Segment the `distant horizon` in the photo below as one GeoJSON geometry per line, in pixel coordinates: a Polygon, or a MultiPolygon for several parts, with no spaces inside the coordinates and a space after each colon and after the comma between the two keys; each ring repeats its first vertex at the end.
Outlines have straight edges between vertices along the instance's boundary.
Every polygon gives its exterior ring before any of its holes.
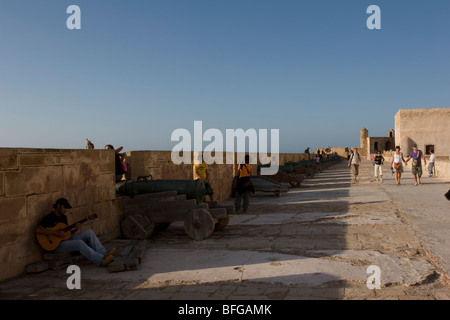
{"type": "Polygon", "coordinates": [[[360,128],[367,128],[371,137],[384,137],[390,129],[395,129],[395,113],[404,109],[445,108],[450,105],[450,26],[448,22],[449,0],[398,0],[378,0],[379,15],[367,11],[374,3],[368,0],[279,0],[224,0],[122,1],[116,0],[0,1],[0,115],[0,147],[84,149],[86,138],[90,138],[98,149],[110,144],[124,147],[124,151],[143,150],[171,150],[177,143],[171,141],[171,134],[178,129],[192,130],[194,121],[201,120],[205,129],[279,129],[279,150],[283,153],[301,153],[307,148],[358,147],[360,128]],[[369,27],[376,18],[380,29],[369,27]],[[79,12],[68,10],[73,5],[79,8],[79,12]]]}
{"type": "MultiPolygon", "coordinates": [[[[313,147],[306,146],[303,151],[284,152],[281,149],[279,153],[303,153],[309,147],[312,154],[316,149],[337,148],[347,148],[360,147],[359,134],[362,129],[367,129],[369,133],[369,137],[375,138],[386,137],[388,136],[388,130],[395,130],[395,126],[386,131],[385,135],[376,136],[371,134],[370,128],[362,127],[361,128],[356,135],[358,138],[358,145],[329,145],[325,146],[313,147]]],[[[6,146],[0,145],[0,148],[14,148],[37,149],[68,149],[81,150],[86,149],[86,142],[83,147],[77,146],[69,147],[47,146],[42,147],[38,145],[26,146],[6,146]]],[[[165,149],[129,149],[125,150],[125,147],[123,152],[140,151],[172,151],[173,146],[175,146],[178,142],[174,142],[172,147],[165,149]]],[[[446,109],[450,108],[450,107],[436,107],[432,108],[403,108],[398,110],[395,114],[403,110],[414,110],[421,111],[419,110],[442,109],[446,109]]],[[[97,144],[93,141],[92,137],[90,140],[94,143],[95,147],[94,149],[104,149],[108,142],[101,147],[97,147],[97,144]]],[[[216,150],[219,152],[228,152],[225,150],[216,150]]],[[[208,143],[209,142],[204,142],[204,148],[208,143]]],[[[117,145],[116,146],[113,145],[115,148],[122,147],[117,145]]]]}

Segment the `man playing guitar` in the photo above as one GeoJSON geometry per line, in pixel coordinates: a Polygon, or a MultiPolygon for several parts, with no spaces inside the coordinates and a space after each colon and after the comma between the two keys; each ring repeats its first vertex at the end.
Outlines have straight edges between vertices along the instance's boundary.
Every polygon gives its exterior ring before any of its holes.
{"type": "Polygon", "coordinates": [[[47,245],[52,244],[57,247],[52,251],[56,253],[69,252],[79,252],[90,261],[97,266],[105,267],[113,260],[116,248],[107,251],[92,230],[87,230],[76,233],[79,229],[80,224],[77,222],[71,230],[63,230],[58,227],[63,226],[67,227],[67,219],[66,214],[68,210],[72,208],[67,199],[60,197],[53,206],[53,211],[42,219],[36,230],[37,239],[39,243],[44,249],[49,250],[43,243],[47,241],[47,245]]]}

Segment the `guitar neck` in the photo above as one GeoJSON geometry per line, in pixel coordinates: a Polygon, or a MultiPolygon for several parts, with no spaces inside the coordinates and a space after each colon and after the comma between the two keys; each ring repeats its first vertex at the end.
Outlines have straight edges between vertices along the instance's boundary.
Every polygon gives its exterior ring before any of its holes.
{"type": "Polygon", "coordinates": [[[69,226],[63,229],[64,232],[67,232],[74,228],[77,224],[81,224],[86,222],[90,219],[87,218],[85,218],[81,220],[77,222],[76,222],[69,226]]]}

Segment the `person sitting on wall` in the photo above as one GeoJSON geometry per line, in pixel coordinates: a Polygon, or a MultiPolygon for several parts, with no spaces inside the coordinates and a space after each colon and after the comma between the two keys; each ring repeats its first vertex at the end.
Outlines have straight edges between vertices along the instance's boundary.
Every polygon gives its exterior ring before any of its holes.
{"type": "Polygon", "coordinates": [[[123,176],[127,171],[127,167],[125,161],[124,156],[119,153],[123,150],[122,146],[117,149],[116,149],[111,145],[109,144],[105,146],[105,149],[115,150],[115,172],[116,182],[118,182],[122,180],[123,176]]]}
{"type": "Polygon", "coordinates": [[[59,244],[53,252],[57,253],[70,252],[78,252],[98,267],[104,267],[111,263],[114,258],[114,255],[117,249],[113,248],[107,251],[105,248],[92,230],[87,230],[80,232],[78,232],[80,224],[76,224],[72,231],[65,231],[61,229],[55,229],[58,223],[67,226],[67,218],[66,214],[72,207],[66,198],[59,198],[53,206],[53,211],[42,219],[36,229],[36,235],[46,235],[55,239],[54,242],[59,244]],[[60,240],[68,237],[67,232],[71,232],[71,236],[66,240],[60,240]]]}
{"type": "Polygon", "coordinates": [[[206,190],[206,195],[209,195],[210,201],[213,201],[214,190],[211,186],[208,165],[204,162],[203,153],[201,156],[201,162],[197,164],[194,164],[193,172],[194,180],[196,180],[200,179],[204,182],[206,190]]]}

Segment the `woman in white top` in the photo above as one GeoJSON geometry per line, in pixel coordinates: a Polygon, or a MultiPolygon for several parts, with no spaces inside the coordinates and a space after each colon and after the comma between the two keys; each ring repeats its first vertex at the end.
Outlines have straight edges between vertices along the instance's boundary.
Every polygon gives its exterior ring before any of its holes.
{"type": "Polygon", "coordinates": [[[402,161],[406,166],[407,164],[401,151],[400,153],[400,147],[396,145],[396,150],[392,155],[391,166],[393,169],[395,173],[396,185],[400,185],[401,174],[404,170],[403,169],[402,161]]]}

